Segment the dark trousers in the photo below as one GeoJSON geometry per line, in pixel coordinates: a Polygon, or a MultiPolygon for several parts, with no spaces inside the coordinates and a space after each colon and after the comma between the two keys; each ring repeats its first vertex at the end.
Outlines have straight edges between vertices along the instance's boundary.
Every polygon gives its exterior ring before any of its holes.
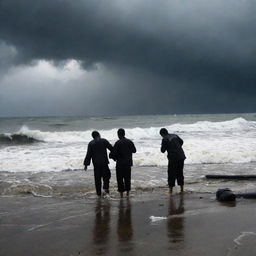
{"type": "Polygon", "coordinates": [[[108,165],[104,165],[102,166],[94,166],[94,172],[95,186],[97,195],[99,196],[101,195],[102,179],[103,181],[103,188],[108,194],[109,190],[109,181],[111,177],[110,169],[109,169],[108,165]]]}
{"type": "Polygon", "coordinates": [[[173,187],[175,186],[175,182],[176,178],[177,180],[178,185],[183,186],[184,184],[183,167],[184,169],[184,160],[175,161],[171,160],[168,165],[168,183],[169,187],[173,187]]]}
{"type": "Polygon", "coordinates": [[[131,190],[131,168],[130,166],[128,167],[116,167],[116,174],[118,189],[119,192],[122,192],[127,191],[127,192],[131,190]]]}

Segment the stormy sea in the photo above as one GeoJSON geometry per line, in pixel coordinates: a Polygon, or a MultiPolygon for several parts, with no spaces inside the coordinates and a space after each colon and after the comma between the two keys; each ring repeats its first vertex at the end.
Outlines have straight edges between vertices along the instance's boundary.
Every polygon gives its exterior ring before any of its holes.
{"type": "MultiPolygon", "coordinates": [[[[199,115],[169,115],[135,116],[95,117],[52,117],[0,118],[0,196],[12,196],[26,194],[43,197],[66,197],[70,198],[95,197],[92,166],[85,172],[83,168],[83,162],[88,143],[91,139],[92,130],[98,130],[103,138],[107,139],[113,144],[117,139],[116,132],[118,128],[125,128],[127,138],[132,139],[137,148],[137,152],[134,156],[134,164],[132,172],[132,191],[140,191],[166,188],[167,184],[166,177],[167,159],[166,154],[160,153],[161,138],[159,134],[160,128],[165,127],[172,133],[178,134],[184,141],[183,147],[187,158],[185,162],[184,172],[185,178],[185,188],[187,192],[213,193],[216,189],[228,187],[235,191],[242,192],[256,191],[256,181],[240,180],[241,181],[207,180],[204,175],[211,174],[256,174],[256,114],[221,114],[199,115]]],[[[111,191],[116,192],[115,163],[110,159],[110,167],[112,172],[111,185],[111,191]]]]}

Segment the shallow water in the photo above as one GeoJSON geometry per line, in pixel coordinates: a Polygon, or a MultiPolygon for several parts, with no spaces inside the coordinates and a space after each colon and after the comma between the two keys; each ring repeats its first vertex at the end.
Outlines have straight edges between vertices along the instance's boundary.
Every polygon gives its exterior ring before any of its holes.
{"type": "MultiPolygon", "coordinates": [[[[187,115],[143,116],[103,117],[62,117],[40,118],[0,118],[0,194],[9,195],[31,193],[37,196],[72,197],[81,197],[94,192],[94,185],[92,165],[87,172],[83,171],[83,160],[87,149],[87,145],[91,138],[91,131],[98,128],[103,136],[113,143],[117,140],[116,132],[118,127],[126,128],[127,137],[133,140],[137,148],[137,152],[134,156],[134,164],[132,176],[132,187],[133,191],[155,189],[161,187],[166,188],[166,171],[167,161],[166,154],[160,153],[161,138],[159,134],[159,129],[164,126],[171,132],[177,133],[184,141],[183,147],[187,157],[184,170],[185,178],[185,185],[188,192],[214,192],[220,187],[226,187],[243,192],[256,190],[254,181],[237,181],[207,180],[203,178],[207,174],[256,174],[256,114],[224,114],[220,115],[187,115]]],[[[112,170],[111,190],[116,192],[115,169],[115,164],[111,159],[110,166],[112,170]]]]}
{"type": "MultiPolygon", "coordinates": [[[[12,172],[0,172],[0,195],[10,195],[33,194],[34,196],[62,198],[75,198],[94,197],[95,195],[93,172],[92,170],[85,171],[81,170],[73,170],[57,172],[20,172],[16,173],[12,172]]],[[[209,193],[215,193],[220,188],[229,188],[237,193],[252,192],[256,192],[256,180],[213,180],[205,179],[205,175],[210,174],[249,174],[256,173],[256,166],[252,163],[247,164],[215,164],[185,165],[184,171],[185,177],[185,191],[188,193],[194,192],[209,193]]],[[[167,172],[165,167],[137,167],[132,169],[132,195],[143,191],[150,191],[161,188],[167,189],[167,172]]],[[[115,170],[112,168],[112,176],[110,182],[110,191],[112,196],[117,196],[117,188],[115,170]]],[[[178,192],[178,186],[173,190],[178,192]]]]}

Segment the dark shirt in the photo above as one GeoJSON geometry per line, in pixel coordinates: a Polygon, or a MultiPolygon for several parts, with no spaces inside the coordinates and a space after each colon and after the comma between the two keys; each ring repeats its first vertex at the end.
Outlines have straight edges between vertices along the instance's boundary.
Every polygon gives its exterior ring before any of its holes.
{"type": "Polygon", "coordinates": [[[136,153],[136,149],[134,143],[130,140],[126,138],[122,138],[115,143],[113,150],[110,154],[110,158],[114,159],[116,162],[116,167],[129,167],[133,165],[132,154],[135,153],[136,153]]]}
{"type": "Polygon", "coordinates": [[[168,134],[167,136],[162,139],[161,151],[163,154],[166,150],[168,153],[168,159],[174,161],[185,160],[186,157],[185,156],[183,149],[182,150],[183,141],[178,135],[174,134],[168,134]]]}
{"type": "Polygon", "coordinates": [[[112,151],[113,147],[112,146],[106,139],[102,138],[96,138],[89,142],[87,152],[85,159],[84,160],[84,165],[86,166],[90,165],[91,159],[94,166],[96,165],[97,166],[108,165],[109,163],[108,157],[107,154],[107,149],[111,151],[112,151]]]}

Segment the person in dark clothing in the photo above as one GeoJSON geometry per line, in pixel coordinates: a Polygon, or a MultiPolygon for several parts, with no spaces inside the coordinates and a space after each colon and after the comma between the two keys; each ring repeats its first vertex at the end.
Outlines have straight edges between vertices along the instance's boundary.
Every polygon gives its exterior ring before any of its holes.
{"type": "Polygon", "coordinates": [[[112,145],[105,139],[100,136],[99,132],[93,130],[92,135],[93,139],[88,145],[87,152],[86,156],[84,160],[84,169],[87,170],[87,166],[89,166],[91,161],[91,159],[94,167],[94,175],[96,192],[99,197],[102,193],[101,189],[102,185],[102,179],[103,181],[103,188],[105,192],[105,193],[109,194],[109,182],[111,175],[110,170],[108,166],[109,162],[107,154],[107,149],[111,152],[113,149],[112,145]]]}
{"type": "Polygon", "coordinates": [[[117,132],[119,139],[115,144],[113,150],[110,154],[110,158],[111,158],[116,161],[116,173],[118,188],[121,197],[123,197],[123,192],[126,191],[127,195],[128,196],[129,196],[129,192],[131,188],[131,166],[133,165],[132,154],[137,152],[134,143],[130,140],[125,137],[125,130],[121,127],[117,132]]]}
{"type": "Polygon", "coordinates": [[[160,131],[160,135],[161,135],[163,139],[162,138],[161,152],[163,153],[167,151],[168,163],[168,183],[170,190],[171,195],[172,193],[173,188],[175,185],[175,181],[177,178],[177,182],[180,187],[181,191],[181,193],[183,193],[184,187],[184,177],[183,175],[184,161],[186,158],[183,149],[182,150],[183,141],[178,135],[174,134],[169,134],[166,128],[162,128],[160,131]]]}

